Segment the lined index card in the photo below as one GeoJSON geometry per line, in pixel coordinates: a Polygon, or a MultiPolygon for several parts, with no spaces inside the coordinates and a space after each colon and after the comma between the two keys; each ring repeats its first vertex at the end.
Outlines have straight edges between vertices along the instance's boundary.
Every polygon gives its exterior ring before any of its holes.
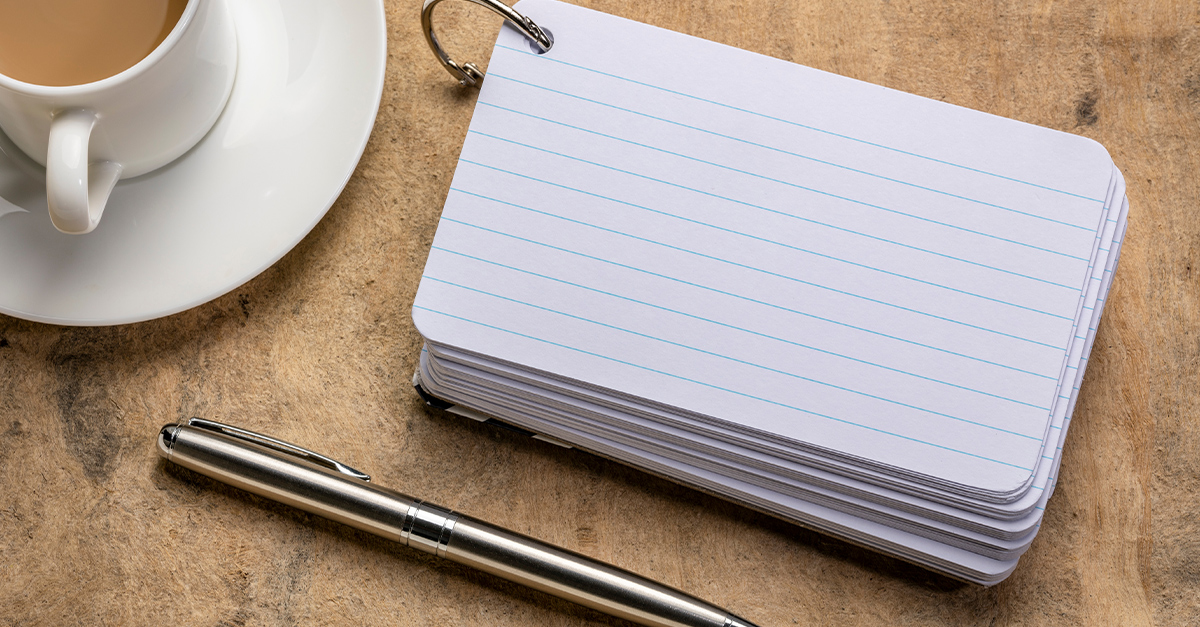
{"type": "Polygon", "coordinates": [[[990,494],[1018,493],[1037,472],[1068,358],[1093,273],[1113,170],[1107,151],[1091,140],[931,100],[548,0],[524,0],[519,9],[555,33],[554,47],[536,55],[517,32],[505,27],[497,41],[414,306],[414,321],[427,340],[597,390],[642,400],[698,423],[710,423],[931,484],[951,484],[990,494]]]}

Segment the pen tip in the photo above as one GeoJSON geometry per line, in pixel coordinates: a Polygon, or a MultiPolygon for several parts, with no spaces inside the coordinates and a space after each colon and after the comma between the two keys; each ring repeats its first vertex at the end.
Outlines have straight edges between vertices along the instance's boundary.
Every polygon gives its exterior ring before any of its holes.
{"type": "Polygon", "coordinates": [[[745,620],[737,617],[732,616],[728,616],[724,627],[756,627],[756,625],[745,620]]]}
{"type": "Polygon", "coordinates": [[[159,432],[157,440],[159,454],[166,459],[170,459],[173,447],[180,425],[173,423],[162,426],[159,432]]]}

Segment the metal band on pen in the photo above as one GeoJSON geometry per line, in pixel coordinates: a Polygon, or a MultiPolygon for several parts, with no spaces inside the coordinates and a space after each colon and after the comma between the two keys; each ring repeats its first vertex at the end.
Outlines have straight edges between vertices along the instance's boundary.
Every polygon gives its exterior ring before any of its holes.
{"type": "Polygon", "coordinates": [[[407,511],[400,535],[405,545],[442,557],[446,557],[446,550],[459,515],[454,512],[423,501],[416,501],[407,511]]]}

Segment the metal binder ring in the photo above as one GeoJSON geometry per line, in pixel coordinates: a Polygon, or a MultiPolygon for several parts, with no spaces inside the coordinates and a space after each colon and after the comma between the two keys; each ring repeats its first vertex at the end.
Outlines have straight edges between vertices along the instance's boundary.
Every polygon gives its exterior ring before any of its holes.
{"type": "MultiPolygon", "coordinates": [[[[421,16],[422,28],[429,46],[445,68],[462,86],[477,86],[485,75],[472,63],[459,64],[452,60],[442,47],[433,31],[432,20],[432,10],[441,0],[425,0],[421,16]]],[[[544,53],[552,47],[553,41],[548,34],[531,20],[498,0],[466,0],[487,8],[500,15],[519,30],[544,53]]]]}

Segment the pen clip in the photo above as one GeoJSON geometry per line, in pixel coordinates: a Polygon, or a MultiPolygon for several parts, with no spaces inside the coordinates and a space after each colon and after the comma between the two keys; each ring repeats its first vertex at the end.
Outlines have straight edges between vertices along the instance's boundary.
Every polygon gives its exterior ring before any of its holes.
{"type": "Polygon", "coordinates": [[[290,455],[302,458],[340,473],[366,482],[370,482],[370,476],[337,461],[301,447],[262,434],[213,421],[197,418],[190,418],[187,425],[216,432],[235,438],[248,441],[290,455]]]}

